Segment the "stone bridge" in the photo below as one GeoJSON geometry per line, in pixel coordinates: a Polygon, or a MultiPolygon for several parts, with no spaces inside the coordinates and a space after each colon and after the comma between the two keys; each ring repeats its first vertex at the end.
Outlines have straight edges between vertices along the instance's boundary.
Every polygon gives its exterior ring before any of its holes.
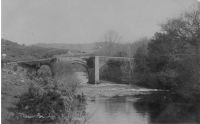
{"type": "Polygon", "coordinates": [[[31,61],[25,61],[11,62],[7,64],[17,64],[21,66],[29,69],[33,69],[37,70],[43,65],[47,65],[51,68],[52,74],[56,73],[53,70],[53,66],[55,63],[60,61],[65,62],[69,62],[73,64],[79,64],[85,67],[88,73],[89,83],[99,83],[100,79],[100,71],[101,69],[110,59],[115,60],[124,60],[128,62],[132,62],[130,61],[134,59],[133,58],[123,57],[117,57],[99,56],[73,56],[69,57],[62,57],[50,58],[37,60],[31,61]]]}

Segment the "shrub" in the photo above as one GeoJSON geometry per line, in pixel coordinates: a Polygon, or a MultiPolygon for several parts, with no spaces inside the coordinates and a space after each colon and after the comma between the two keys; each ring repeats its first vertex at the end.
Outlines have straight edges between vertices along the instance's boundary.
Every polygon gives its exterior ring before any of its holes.
{"type": "Polygon", "coordinates": [[[38,71],[37,72],[38,76],[43,77],[41,78],[50,77],[52,76],[52,73],[50,67],[47,65],[42,65],[38,71]]]}
{"type": "MultiPolygon", "coordinates": [[[[48,67],[49,66],[41,66],[41,68],[37,71],[38,75],[33,78],[30,86],[28,92],[19,97],[21,98],[20,99],[17,105],[17,109],[19,113],[23,113],[23,118],[30,120],[31,119],[36,119],[39,121],[54,121],[64,123],[70,123],[74,122],[73,118],[76,116],[74,115],[76,112],[75,110],[78,105],[85,101],[85,96],[83,95],[79,96],[75,95],[75,92],[78,84],[75,81],[71,75],[69,76],[60,75],[56,74],[57,78],[52,78],[50,71],[48,67]]],[[[63,67],[63,65],[58,65],[57,69],[63,67]]],[[[65,68],[64,69],[59,71],[63,71],[65,68]]]]}
{"type": "MultiPolygon", "coordinates": [[[[17,105],[17,109],[19,113],[23,113],[24,116],[22,118],[29,120],[33,119],[41,122],[46,121],[66,122],[70,122],[70,123],[74,121],[74,118],[77,111],[75,111],[77,106],[78,107],[81,105],[85,105],[85,97],[82,93],[82,95],[75,95],[74,90],[70,89],[66,89],[57,85],[57,82],[54,82],[54,85],[52,86],[41,87],[41,85],[37,83],[36,85],[34,81],[30,87],[27,93],[26,93],[21,96],[19,101],[17,105]]],[[[84,113],[86,113],[84,109],[79,110],[84,113]]]]}

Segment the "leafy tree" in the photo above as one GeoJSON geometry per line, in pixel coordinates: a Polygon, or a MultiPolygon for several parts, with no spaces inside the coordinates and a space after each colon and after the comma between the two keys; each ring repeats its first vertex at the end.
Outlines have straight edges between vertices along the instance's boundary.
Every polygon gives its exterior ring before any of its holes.
{"type": "Polygon", "coordinates": [[[148,51],[146,55],[142,52],[141,48],[138,49],[135,58],[136,67],[135,68],[135,72],[138,72],[136,77],[141,77],[142,74],[143,78],[138,78],[137,82],[145,84],[144,86],[156,88],[168,89],[173,90],[185,96],[192,96],[200,94],[200,90],[198,89],[200,86],[200,44],[200,7],[196,10],[191,12],[186,13],[180,17],[168,20],[165,24],[161,25],[163,31],[155,33],[155,34],[151,41],[148,45],[148,51]],[[141,62],[144,61],[146,62],[141,62]]]}

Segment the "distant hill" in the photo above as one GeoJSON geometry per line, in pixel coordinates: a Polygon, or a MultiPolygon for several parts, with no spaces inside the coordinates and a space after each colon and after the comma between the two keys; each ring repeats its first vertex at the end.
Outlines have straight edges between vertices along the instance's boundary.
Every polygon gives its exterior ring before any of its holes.
{"type": "Polygon", "coordinates": [[[95,49],[95,43],[80,44],[72,44],[58,43],[47,44],[43,43],[40,43],[33,45],[36,46],[47,48],[51,48],[62,49],[67,49],[71,51],[76,51],[80,52],[93,53],[95,49]]]}
{"type": "Polygon", "coordinates": [[[143,47],[146,49],[147,45],[149,41],[148,39],[144,38],[132,43],[122,43],[110,42],[112,43],[102,42],[91,43],[83,44],[73,44],[57,43],[47,44],[43,43],[35,44],[34,46],[46,48],[66,49],[70,50],[72,52],[77,53],[77,52],[81,53],[92,54],[102,56],[126,56],[131,55],[132,57],[135,55],[136,51],[139,47],[143,47]]]}
{"type": "Polygon", "coordinates": [[[37,46],[29,46],[21,45],[15,42],[9,40],[3,39],[1,39],[1,43],[2,53],[3,54],[7,56],[1,60],[4,61],[15,61],[30,60],[46,58],[53,57],[54,55],[65,54],[70,50],[65,49],[47,48],[45,48],[37,46]]]}

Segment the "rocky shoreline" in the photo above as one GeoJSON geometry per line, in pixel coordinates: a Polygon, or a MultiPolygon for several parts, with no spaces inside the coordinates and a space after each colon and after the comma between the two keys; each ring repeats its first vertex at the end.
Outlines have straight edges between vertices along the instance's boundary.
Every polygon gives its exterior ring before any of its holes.
{"type": "Polygon", "coordinates": [[[150,89],[142,88],[135,86],[133,86],[125,84],[115,84],[108,82],[102,82],[99,84],[81,84],[77,90],[78,94],[82,94],[82,93],[87,96],[86,97],[87,99],[92,101],[96,99],[96,98],[105,97],[123,96],[132,95],[143,94],[147,94],[151,92],[160,91],[162,90],[154,89],[150,89]]]}

